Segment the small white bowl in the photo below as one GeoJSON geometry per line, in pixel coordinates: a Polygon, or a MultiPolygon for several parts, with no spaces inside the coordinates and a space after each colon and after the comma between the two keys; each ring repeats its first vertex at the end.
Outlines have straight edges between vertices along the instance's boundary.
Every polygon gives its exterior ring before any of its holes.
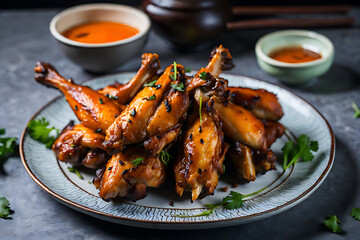
{"type": "Polygon", "coordinates": [[[325,36],[315,32],[306,30],[285,30],[281,31],[277,31],[266,35],[260,38],[256,44],[255,50],[259,66],[265,71],[271,75],[277,77],[284,82],[291,85],[297,85],[306,83],[328,71],[332,64],[334,56],[334,47],[331,41],[325,36]],[[320,59],[308,62],[300,63],[288,63],[279,61],[271,58],[269,55],[273,50],[290,46],[301,46],[304,48],[320,53],[322,57],[320,59]]]}
{"type": "Polygon", "coordinates": [[[89,4],[81,5],[69,8],[59,13],[50,21],[50,31],[53,36],[60,44],[62,50],[68,58],[88,71],[100,73],[109,71],[115,69],[139,54],[140,54],[146,41],[151,24],[149,17],[141,11],[132,7],[116,4],[89,4]],[[71,40],[63,36],[62,33],[74,26],[95,21],[108,21],[122,23],[138,29],[139,33],[131,37],[121,40],[113,42],[96,44],[83,43],[71,40]]]}

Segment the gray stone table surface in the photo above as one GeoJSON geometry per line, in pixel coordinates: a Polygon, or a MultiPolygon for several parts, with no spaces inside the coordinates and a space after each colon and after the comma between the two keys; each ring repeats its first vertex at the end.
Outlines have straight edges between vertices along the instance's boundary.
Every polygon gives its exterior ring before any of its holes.
{"type": "MultiPolygon", "coordinates": [[[[103,221],[75,211],[56,201],[44,191],[29,177],[18,156],[11,157],[6,162],[4,167],[6,174],[0,174],[0,195],[8,198],[14,211],[11,220],[0,219],[0,239],[171,239],[295,239],[360,239],[360,222],[355,220],[349,215],[352,207],[360,207],[360,119],[354,119],[351,102],[356,102],[360,107],[360,8],[351,10],[350,15],[355,16],[358,22],[353,28],[314,29],[332,39],[336,49],[334,65],[328,73],[306,86],[291,89],[314,105],[326,118],[333,128],[336,138],[336,155],[333,167],[324,183],[308,199],[291,209],[270,218],[255,222],[232,227],[217,229],[184,231],[152,230],[119,225],[103,221]],[[340,218],[344,233],[340,235],[330,233],[321,225],[325,217],[335,214],[340,218]]],[[[20,140],[21,134],[30,118],[47,102],[61,94],[57,91],[35,83],[33,69],[37,60],[51,62],[65,77],[72,77],[77,83],[96,77],[70,62],[63,54],[49,32],[48,27],[50,20],[59,10],[1,10],[0,18],[0,128],[5,128],[7,136],[17,136],[20,140]]],[[[215,44],[222,43],[231,50],[236,66],[230,73],[248,76],[279,84],[278,80],[264,73],[257,64],[254,49],[257,38],[275,29],[227,32],[222,35],[215,44]]],[[[157,52],[160,56],[163,67],[175,61],[196,69],[206,64],[210,50],[193,53],[180,53],[174,51],[152,31],[143,52],[157,52]]],[[[136,71],[140,62],[138,57],[131,60],[115,72],[136,71]]]]}

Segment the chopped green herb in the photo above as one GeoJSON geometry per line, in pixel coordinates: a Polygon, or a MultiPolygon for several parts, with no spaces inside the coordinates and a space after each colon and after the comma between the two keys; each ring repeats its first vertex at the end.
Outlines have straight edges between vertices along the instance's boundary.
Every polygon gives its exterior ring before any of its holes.
{"type": "Polygon", "coordinates": [[[295,143],[291,140],[285,144],[283,148],[282,147],[283,155],[283,169],[285,170],[295,163],[300,159],[307,162],[313,160],[314,156],[311,152],[316,152],[318,149],[318,142],[316,141],[310,141],[309,137],[304,134],[303,134],[297,139],[297,143],[295,143]]]}
{"type": "Polygon", "coordinates": [[[155,97],[157,96],[153,95],[145,99],[148,100],[155,100],[157,98],[155,97]]]}
{"type": "Polygon", "coordinates": [[[360,117],[360,110],[357,105],[353,102],[351,103],[353,104],[351,104],[355,112],[353,116],[355,118],[356,118],[360,117]]]}
{"type": "Polygon", "coordinates": [[[135,159],[131,162],[135,167],[138,166],[144,159],[144,157],[140,157],[135,159]]]}
{"type": "Polygon", "coordinates": [[[28,125],[28,130],[31,138],[45,144],[47,148],[49,148],[50,149],[59,134],[59,130],[54,127],[47,127],[49,126],[49,122],[45,120],[44,116],[43,118],[42,118],[38,120],[31,120],[28,125]],[[51,136],[50,133],[55,131],[56,132],[55,136],[51,136]]]}
{"type": "Polygon", "coordinates": [[[199,77],[204,80],[206,79],[206,72],[204,71],[200,73],[199,77]]]}
{"type": "MultiPolygon", "coordinates": [[[[1,166],[7,157],[8,157],[13,153],[14,153],[15,148],[17,139],[16,137],[6,137],[4,138],[0,138],[0,164],[1,166]]],[[[0,135],[6,134],[5,133],[5,129],[1,128],[3,129],[0,129],[0,135]]]]}
{"type": "Polygon", "coordinates": [[[341,233],[342,231],[342,229],[340,225],[340,221],[338,219],[336,215],[331,216],[329,215],[324,222],[324,225],[330,230],[334,233],[341,233]]]}
{"type": "Polygon", "coordinates": [[[92,184],[92,182],[90,181],[87,182],[90,184],[92,184]]]}
{"type": "Polygon", "coordinates": [[[10,203],[5,197],[1,197],[0,200],[0,218],[4,218],[4,219],[8,218],[8,217],[11,213],[12,211],[10,209],[10,203]]]}
{"type": "Polygon", "coordinates": [[[82,175],[80,173],[76,168],[72,168],[68,167],[68,171],[76,174],[80,179],[84,179],[82,175]]]}
{"type": "Polygon", "coordinates": [[[174,83],[174,85],[172,82],[171,86],[172,88],[178,91],[184,91],[184,87],[185,88],[183,83],[181,82],[178,84],[174,83]]]}
{"type": "Polygon", "coordinates": [[[353,218],[360,221],[360,208],[352,208],[351,215],[353,218]]]}
{"type": "Polygon", "coordinates": [[[148,83],[146,83],[142,86],[147,87],[154,87],[157,81],[158,80],[154,80],[148,83]]]}
{"type": "Polygon", "coordinates": [[[226,168],[224,164],[222,165],[223,169],[223,175],[225,172],[226,168]]]}
{"type": "Polygon", "coordinates": [[[186,73],[189,73],[193,70],[189,67],[186,67],[185,70],[186,73]]]}
{"type": "Polygon", "coordinates": [[[104,99],[100,98],[99,99],[100,104],[104,104],[103,100],[104,99]]]}
{"type": "Polygon", "coordinates": [[[202,108],[202,98],[200,95],[199,100],[199,112],[200,124],[202,124],[202,114],[201,116],[202,108]]]}
{"type": "Polygon", "coordinates": [[[163,150],[162,150],[160,154],[160,159],[165,165],[169,165],[168,164],[170,160],[171,159],[173,158],[169,153],[163,150]]]}
{"type": "Polygon", "coordinates": [[[174,74],[169,77],[173,80],[176,80],[177,78],[177,65],[175,61],[174,60],[173,67],[174,74]]]}
{"type": "Polygon", "coordinates": [[[113,100],[117,100],[118,98],[118,96],[116,96],[108,95],[108,98],[113,100]]]}

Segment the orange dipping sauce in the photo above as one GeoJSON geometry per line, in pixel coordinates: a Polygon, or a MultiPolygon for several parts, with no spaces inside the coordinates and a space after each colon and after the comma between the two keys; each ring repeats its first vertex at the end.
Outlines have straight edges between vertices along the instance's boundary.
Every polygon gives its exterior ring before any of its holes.
{"type": "Polygon", "coordinates": [[[282,62],[291,63],[300,63],[312,61],[319,59],[322,57],[320,54],[315,52],[308,49],[306,49],[300,46],[291,46],[282,48],[272,51],[269,55],[269,57],[282,62]]]}
{"type": "Polygon", "coordinates": [[[91,22],[75,26],[65,31],[62,35],[70,39],[78,42],[95,44],[106,43],[117,41],[131,37],[139,33],[139,30],[130,26],[124,24],[112,22],[104,22],[91,22]]]}

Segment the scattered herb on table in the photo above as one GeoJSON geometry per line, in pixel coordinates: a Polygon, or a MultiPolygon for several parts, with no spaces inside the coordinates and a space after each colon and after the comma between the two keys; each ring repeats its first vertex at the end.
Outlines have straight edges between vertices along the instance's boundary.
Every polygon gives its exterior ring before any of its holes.
{"type": "Polygon", "coordinates": [[[144,157],[140,157],[135,159],[131,162],[135,167],[138,166],[141,162],[142,164],[142,162],[144,159],[144,157]]]}
{"type": "Polygon", "coordinates": [[[285,170],[295,163],[300,159],[301,159],[306,162],[309,161],[313,160],[314,156],[311,152],[316,152],[318,149],[318,142],[316,141],[310,141],[309,137],[307,135],[303,134],[295,141],[295,142],[291,140],[285,144],[283,148],[282,147],[283,155],[283,169],[285,170]]]}
{"type": "Polygon", "coordinates": [[[163,150],[162,150],[160,154],[160,159],[165,165],[169,165],[168,164],[170,160],[171,159],[173,158],[169,153],[163,150]]]}
{"type": "Polygon", "coordinates": [[[82,175],[80,173],[76,168],[72,168],[68,167],[68,171],[76,174],[80,179],[84,179],[82,175]]]}
{"type": "Polygon", "coordinates": [[[352,208],[351,215],[353,218],[360,221],[360,208],[352,208]]]}
{"type": "Polygon", "coordinates": [[[142,86],[146,87],[154,87],[157,81],[158,80],[153,80],[153,81],[146,83],[142,86]]]}
{"type": "Polygon", "coordinates": [[[54,127],[47,127],[49,126],[49,122],[45,120],[44,116],[43,118],[42,118],[38,120],[32,120],[29,122],[28,127],[29,133],[31,138],[45,144],[47,148],[49,148],[50,149],[59,134],[59,130],[54,127]],[[55,132],[56,130],[56,136],[50,134],[51,132],[55,132]]]}
{"type": "Polygon", "coordinates": [[[171,86],[172,88],[178,91],[184,91],[185,88],[183,83],[181,82],[177,84],[175,83],[174,85],[172,82],[171,86]]]}
{"type": "MultiPolygon", "coordinates": [[[[0,141],[0,164],[9,156],[13,153],[14,153],[17,139],[16,137],[6,137],[2,138],[1,136],[0,141]]],[[[1,128],[0,131],[0,135],[4,135],[5,133],[5,129],[1,128]]]]}
{"type": "Polygon", "coordinates": [[[360,110],[358,106],[357,106],[355,102],[351,102],[353,103],[351,104],[355,112],[353,116],[355,118],[356,118],[360,117],[360,110]]]}
{"type": "Polygon", "coordinates": [[[12,212],[10,208],[10,203],[5,197],[1,197],[0,200],[0,218],[2,218],[7,219],[8,217],[12,212]]]}
{"type": "Polygon", "coordinates": [[[334,233],[341,233],[342,231],[342,229],[340,225],[340,221],[338,219],[336,215],[330,216],[330,215],[325,219],[324,224],[325,226],[334,233]]]}

